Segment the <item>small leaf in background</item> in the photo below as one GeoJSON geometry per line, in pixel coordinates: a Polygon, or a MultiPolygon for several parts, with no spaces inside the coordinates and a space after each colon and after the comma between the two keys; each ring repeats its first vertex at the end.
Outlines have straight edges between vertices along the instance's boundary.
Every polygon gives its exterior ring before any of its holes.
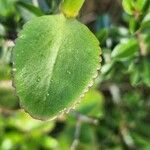
{"type": "Polygon", "coordinates": [[[104,43],[106,40],[108,36],[108,29],[104,29],[106,28],[99,30],[96,34],[96,36],[99,40],[102,46],[103,43],[104,45],[104,43]]]}
{"type": "Polygon", "coordinates": [[[36,133],[40,134],[42,133],[49,132],[53,129],[55,124],[53,123],[55,122],[50,121],[52,122],[47,121],[49,122],[44,122],[37,120],[34,119],[30,116],[22,111],[18,111],[20,112],[15,112],[13,115],[13,117],[8,118],[9,126],[18,128],[19,129],[24,132],[30,132],[30,134],[33,133],[31,134],[36,134],[36,133]]]}
{"type": "Polygon", "coordinates": [[[40,8],[34,6],[34,5],[20,1],[19,1],[15,4],[18,6],[22,7],[26,9],[37,16],[41,16],[45,14],[43,13],[41,9],[40,11],[40,8]]]}
{"type": "Polygon", "coordinates": [[[149,0],[123,0],[122,3],[123,7],[127,14],[128,13],[130,15],[138,15],[139,16],[143,14],[141,13],[145,13],[145,10],[146,12],[149,6],[150,2],[149,0]]]}
{"type": "Polygon", "coordinates": [[[141,13],[142,13],[142,11],[149,0],[137,0],[134,2],[135,8],[135,9],[141,13]]]}
{"type": "Polygon", "coordinates": [[[124,94],[123,96],[123,100],[126,106],[130,108],[131,107],[135,107],[135,108],[138,112],[137,108],[141,106],[139,103],[141,100],[140,93],[131,91],[129,92],[124,94]]]}
{"type": "Polygon", "coordinates": [[[150,87],[150,68],[149,70],[150,63],[149,59],[146,57],[142,58],[141,58],[140,62],[136,63],[132,63],[129,68],[130,76],[132,85],[135,86],[139,86],[137,85],[143,84],[148,85],[146,86],[150,87]]]}
{"type": "Polygon", "coordinates": [[[126,12],[127,13],[131,15],[133,15],[134,9],[132,5],[132,0],[123,0],[122,3],[123,7],[126,12]]]}
{"type": "Polygon", "coordinates": [[[14,5],[17,0],[0,0],[0,16],[4,17],[8,17],[14,13],[15,11],[15,7],[14,6],[16,5],[14,5]]]}
{"type": "Polygon", "coordinates": [[[134,18],[131,18],[129,24],[130,33],[132,34],[136,32],[138,29],[139,31],[140,26],[140,22],[134,18]]]}
{"type": "Polygon", "coordinates": [[[150,26],[150,20],[147,20],[142,22],[141,29],[140,28],[141,31],[146,33],[149,32],[150,26]]]}
{"type": "Polygon", "coordinates": [[[26,111],[27,111],[34,117],[42,119],[48,119],[63,113],[63,110],[74,106],[76,102],[80,99],[80,95],[81,95],[87,91],[88,86],[91,86],[93,79],[97,75],[97,71],[100,67],[100,56],[101,51],[99,47],[99,41],[95,37],[89,30],[88,28],[74,19],[68,19],[62,15],[45,16],[34,19],[30,21],[25,25],[23,30],[20,34],[16,42],[16,45],[13,51],[14,69],[17,71],[14,71],[14,81],[18,96],[19,96],[21,104],[26,111]]]}
{"type": "Polygon", "coordinates": [[[43,139],[42,137],[40,141],[43,148],[49,150],[58,150],[58,141],[56,139],[49,136],[44,136],[43,139]]]}
{"type": "Polygon", "coordinates": [[[137,85],[141,84],[141,79],[142,81],[141,75],[142,67],[141,69],[141,64],[139,63],[136,64],[134,61],[129,67],[130,77],[130,81],[133,86],[139,86],[137,85]]]}
{"type": "MultiPolygon", "coordinates": [[[[96,134],[94,129],[95,128],[90,125],[86,123],[81,123],[80,131],[79,135],[78,139],[79,137],[79,142],[77,146],[77,149],[86,150],[97,150],[95,146],[97,141],[96,140],[96,134]]],[[[59,136],[58,140],[60,141],[59,144],[59,149],[64,150],[68,150],[72,147],[73,147],[72,145],[75,139],[74,135],[75,129],[76,131],[76,126],[77,120],[74,119],[74,122],[70,122],[70,118],[68,121],[68,123],[65,127],[65,128],[60,136],[59,136]]]]}
{"type": "Polygon", "coordinates": [[[145,58],[144,60],[143,58],[142,69],[143,67],[142,74],[142,78],[144,83],[149,87],[150,87],[150,62],[149,58],[145,58]]]}
{"type": "Polygon", "coordinates": [[[62,7],[62,12],[68,17],[76,17],[78,15],[79,11],[81,8],[85,0],[77,0],[71,1],[73,0],[63,0],[62,7]]]}
{"type": "Polygon", "coordinates": [[[6,83],[3,83],[5,86],[9,86],[8,87],[4,87],[4,85],[2,89],[2,83],[1,81],[0,84],[0,107],[6,109],[15,110],[13,109],[18,109],[19,107],[19,103],[18,98],[14,95],[14,91],[12,87],[11,88],[11,83],[8,82],[7,84],[7,81],[2,81],[6,83]]]}
{"type": "Polygon", "coordinates": [[[101,117],[103,114],[103,97],[97,90],[93,90],[91,89],[85,96],[82,100],[80,104],[77,108],[77,112],[93,117],[101,117]]]}
{"type": "Polygon", "coordinates": [[[4,135],[0,145],[0,149],[5,150],[17,149],[18,145],[22,144],[22,143],[24,139],[23,134],[22,134],[18,132],[16,132],[12,131],[8,133],[4,133],[6,134],[4,135]]]}
{"type": "Polygon", "coordinates": [[[11,78],[11,67],[7,65],[0,65],[0,81],[5,80],[10,80],[11,78]]]}
{"type": "Polygon", "coordinates": [[[97,150],[97,147],[95,146],[97,143],[96,138],[96,134],[93,127],[92,129],[91,126],[89,124],[83,123],[81,127],[81,131],[80,136],[79,138],[80,142],[77,148],[77,149],[86,150],[97,150]]]}
{"type": "Polygon", "coordinates": [[[109,62],[111,63],[106,63],[106,64],[102,66],[101,72],[103,75],[107,75],[113,66],[114,64],[114,62],[109,62]]]}
{"type": "Polygon", "coordinates": [[[131,39],[129,40],[125,43],[118,44],[114,49],[111,55],[112,57],[113,58],[118,59],[122,59],[134,56],[136,53],[137,51],[138,53],[138,43],[136,39],[131,39]]]}
{"type": "Polygon", "coordinates": [[[0,23],[0,37],[2,37],[6,35],[6,31],[4,26],[0,23]]]}

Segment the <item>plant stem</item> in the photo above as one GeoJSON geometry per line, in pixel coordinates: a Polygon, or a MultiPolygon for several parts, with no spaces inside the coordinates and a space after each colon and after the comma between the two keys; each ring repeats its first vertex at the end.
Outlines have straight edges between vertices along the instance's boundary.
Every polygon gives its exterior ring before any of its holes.
{"type": "Polygon", "coordinates": [[[139,43],[140,48],[140,52],[141,56],[147,56],[147,53],[145,44],[142,38],[141,39],[141,34],[142,33],[138,32],[136,34],[137,39],[139,43]]]}
{"type": "Polygon", "coordinates": [[[78,120],[76,126],[74,138],[73,142],[71,146],[70,150],[76,150],[79,143],[79,139],[81,128],[81,124],[80,120],[78,120]]]}

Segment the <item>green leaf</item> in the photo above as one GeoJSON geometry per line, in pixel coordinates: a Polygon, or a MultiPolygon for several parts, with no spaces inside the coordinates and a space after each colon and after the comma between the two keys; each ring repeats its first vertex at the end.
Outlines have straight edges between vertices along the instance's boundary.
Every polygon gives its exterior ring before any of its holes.
{"type": "Polygon", "coordinates": [[[49,121],[45,122],[41,122],[40,120],[36,120],[32,118],[28,115],[21,111],[17,111],[19,112],[15,112],[13,115],[13,118],[12,116],[7,119],[8,121],[8,123],[10,127],[14,127],[22,131],[27,132],[34,134],[41,134],[49,131],[53,131],[52,130],[54,127],[54,122],[50,121],[52,122],[49,121]]]}
{"type": "Polygon", "coordinates": [[[18,0],[17,5],[22,7],[26,9],[31,12],[37,16],[41,16],[45,14],[39,9],[39,8],[32,5],[24,2],[19,1],[18,0]]]}
{"type": "Polygon", "coordinates": [[[142,73],[143,81],[146,85],[150,87],[150,62],[148,58],[145,58],[143,61],[142,67],[143,69],[142,73]]]}
{"type": "Polygon", "coordinates": [[[0,23],[0,37],[4,37],[6,34],[6,30],[4,26],[2,26],[4,25],[0,23]]]}
{"type": "Polygon", "coordinates": [[[130,77],[131,83],[133,86],[138,86],[141,82],[141,78],[140,71],[136,68],[134,72],[133,71],[130,77]]]}
{"type": "Polygon", "coordinates": [[[108,29],[104,29],[106,28],[99,30],[96,34],[96,36],[99,40],[101,44],[105,44],[104,43],[106,40],[108,36],[108,29]]]}
{"type": "Polygon", "coordinates": [[[14,97],[14,91],[11,87],[11,85],[9,85],[9,82],[5,81],[4,80],[3,84],[1,80],[0,85],[1,85],[0,88],[0,108],[9,109],[18,109],[19,107],[18,99],[17,99],[15,95],[14,97]],[[4,85],[7,86],[8,83],[8,86],[7,88],[5,88],[4,85]]]}
{"type": "Polygon", "coordinates": [[[62,7],[62,12],[68,17],[73,17],[73,18],[77,16],[85,0],[63,0],[62,7]]]}
{"type": "Polygon", "coordinates": [[[146,49],[147,53],[149,53],[150,51],[150,41],[149,43],[150,39],[150,34],[148,33],[144,35],[143,36],[143,37],[146,49]]]}
{"type": "Polygon", "coordinates": [[[93,79],[97,74],[97,70],[100,66],[99,61],[100,50],[98,41],[88,28],[74,19],[68,19],[61,15],[55,15],[53,16],[45,16],[34,19],[30,21],[25,25],[23,30],[20,34],[15,47],[13,51],[14,69],[14,81],[17,93],[20,99],[21,104],[25,109],[28,112],[33,116],[37,118],[43,119],[47,119],[51,117],[55,117],[59,114],[63,113],[67,109],[74,106],[80,98],[88,89],[88,87],[92,85],[93,79]]]}
{"type": "Polygon", "coordinates": [[[142,66],[141,62],[136,63],[134,62],[132,63],[131,63],[128,70],[130,74],[130,81],[132,86],[136,86],[140,85],[142,81],[141,74],[142,70],[142,66]]]}
{"type": "Polygon", "coordinates": [[[123,0],[122,3],[123,7],[126,12],[127,13],[131,15],[133,15],[133,11],[134,13],[133,9],[134,11],[132,4],[132,0],[123,0]]]}
{"type": "Polygon", "coordinates": [[[14,4],[16,0],[0,0],[0,16],[3,17],[7,17],[13,14],[14,14],[15,10],[14,4]]]}
{"type": "Polygon", "coordinates": [[[141,26],[141,31],[147,33],[149,31],[150,27],[150,20],[146,21],[144,21],[141,26]]]}
{"type": "Polygon", "coordinates": [[[144,7],[148,2],[150,0],[136,0],[135,5],[136,10],[141,11],[142,11],[144,7]]]}
{"type": "Polygon", "coordinates": [[[113,60],[112,62],[107,63],[102,66],[101,71],[102,74],[105,75],[109,74],[109,73],[112,68],[114,64],[113,60]]]}
{"type": "Polygon", "coordinates": [[[148,10],[150,2],[149,0],[123,0],[122,3],[123,7],[127,14],[128,13],[130,15],[136,15],[134,14],[138,13],[138,15],[142,15],[141,14],[146,12],[148,10]]]}
{"type": "Polygon", "coordinates": [[[80,105],[77,109],[78,112],[84,114],[89,115],[87,116],[97,117],[101,117],[103,114],[103,98],[102,94],[98,93],[100,92],[95,90],[90,90],[85,96],[82,100],[80,105]]]}
{"type": "Polygon", "coordinates": [[[134,19],[136,18],[131,18],[129,24],[129,29],[131,34],[135,33],[138,29],[139,31],[140,25],[140,24],[139,20],[134,19]]]}
{"type": "MultiPolygon", "coordinates": [[[[81,123],[81,127],[79,133],[79,142],[80,140],[79,144],[78,144],[76,149],[79,150],[96,150],[95,145],[97,144],[96,141],[96,135],[95,128],[94,128],[89,124],[85,123],[81,123]]],[[[76,128],[75,124],[77,123],[77,120],[73,119],[75,120],[68,120],[67,124],[66,124],[65,128],[58,138],[59,144],[59,149],[64,150],[69,150],[74,140],[74,136],[76,128]]]]}
{"type": "Polygon", "coordinates": [[[49,136],[48,136],[41,137],[41,141],[40,139],[41,144],[43,147],[43,149],[47,149],[48,150],[48,149],[53,150],[57,150],[58,148],[58,141],[56,139],[49,136]]]}
{"type": "Polygon", "coordinates": [[[0,65],[0,81],[3,80],[9,80],[11,78],[11,74],[10,76],[11,72],[11,67],[7,65],[0,65]]]}
{"type": "Polygon", "coordinates": [[[111,58],[120,59],[127,58],[132,56],[135,55],[135,54],[138,50],[138,45],[137,40],[133,39],[128,40],[126,43],[124,43],[118,44],[114,49],[111,55],[113,57],[111,58]]]}

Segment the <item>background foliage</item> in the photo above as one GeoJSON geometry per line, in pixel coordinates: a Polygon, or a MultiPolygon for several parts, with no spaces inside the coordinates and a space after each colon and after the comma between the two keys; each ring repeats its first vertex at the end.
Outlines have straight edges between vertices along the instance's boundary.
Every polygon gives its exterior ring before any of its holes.
{"type": "Polygon", "coordinates": [[[86,95],[76,110],[67,115],[61,117],[54,121],[42,122],[31,118],[20,109],[17,98],[11,84],[11,51],[18,33],[26,22],[34,17],[45,15],[54,14],[59,12],[59,0],[11,0],[0,0],[0,149],[5,150],[15,150],[19,149],[24,150],[36,150],[40,149],[59,150],[75,149],[80,150],[124,150],[129,149],[150,150],[150,62],[150,0],[91,0],[86,2],[78,19],[90,28],[100,41],[103,52],[103,60],[101,72],[93,87],[86,95]]]}

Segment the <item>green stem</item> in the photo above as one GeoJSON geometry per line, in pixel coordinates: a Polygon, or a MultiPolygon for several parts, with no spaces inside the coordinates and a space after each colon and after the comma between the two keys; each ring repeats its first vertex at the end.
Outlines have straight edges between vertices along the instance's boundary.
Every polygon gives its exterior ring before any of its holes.
{"type": "Polygon", "coordinates": [[[78,15],[81,8],[85,0],[63,0],[62,4],[61,9],[64,15],[69,18],[74,18],[78,15]]]}

